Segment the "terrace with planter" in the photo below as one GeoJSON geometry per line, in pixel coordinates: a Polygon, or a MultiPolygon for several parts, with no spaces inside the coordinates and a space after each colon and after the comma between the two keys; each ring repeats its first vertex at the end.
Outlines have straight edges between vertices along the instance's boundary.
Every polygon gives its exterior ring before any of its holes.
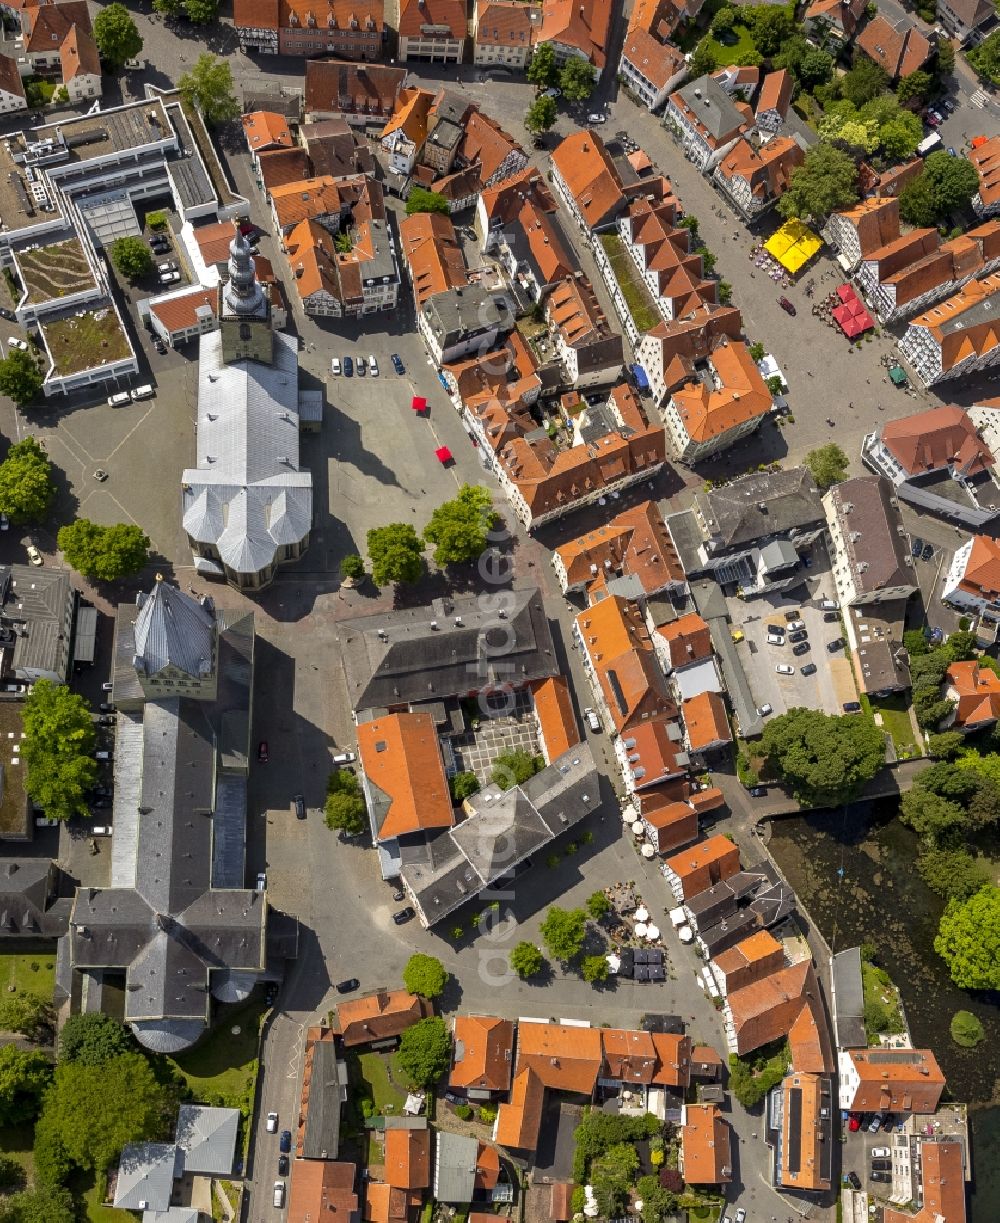
{"type": "Polygon", "coordinates": [[[75,237],[65,241],[15,253],[15,261],[25,292],[24,305],[31,305],[89,294],[96,294],[99,288],[81,242],[75,237]]]}
{"type": "Polygon", "coordinates": [[[111,306],[89,311],[46,322],[42,326],[43,337],[53,363],[52,377],[65,377],[128,358],[133,355],[128,339],[117,314],[111,306]]]}

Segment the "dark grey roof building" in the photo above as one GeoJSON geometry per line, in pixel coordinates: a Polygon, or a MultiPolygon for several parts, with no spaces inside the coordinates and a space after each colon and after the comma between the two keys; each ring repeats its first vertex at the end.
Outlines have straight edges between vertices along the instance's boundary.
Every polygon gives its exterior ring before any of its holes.
{"type": "Polygon", "coordinates": [[[809,470],[804,466],[776,472],[756,472],[745,475],[719,488],[699,494],[695,499],[695,512],[704,533],[706,552],[708,556],[769,540],[785,538],[794,540],[798,535],[823,525],[825,516],[820,493],[809,470]]]}
{"type": "Polygon", "coordinates": [[[70,571],[66,568],[0,564],[0,675],[30,682],[44,678],[63,684],[68,677],[72,655],[72,638],[78,597],[70,582],[70,571]]]}
{"type": "Polygon", "coordinates": [[[309,1045],[306,1057],[306,1078],[303,1084],[303,1103],[300,1113],[304,1112],[304,1120],[300,1122],[299,1142],[296,1154],[301,1158],[327,1160],[338,1159],[342,1110],[347,1098],[348,1080],[346,1064],[338,1050],[338,1042],[320,1037],[309,1045]]]}
{"type": "Polygon", "coordinates": [[[34,938],[53,938],[65,934],[69,917],[71,899],[57,897],[59,870],[54,862],[46,858],[4,858],[0,863],[0,939],[13,937],[34,938]]]}
{"type": "Polygon", "coordinates": [[[908,599],[917,589],[914,567],[893,486],[882,476],[861,476],[846,480],[834,486],[823,498],[831,543],[831,558],[840,603],[843,608],[908,599]]]}
{"type": "Polygon", "coordinates": [[[212,996],[227,1002],[246,997],[267,966],[268,940],[267,904],[264,894],[243,887],[249,721],[253,678],[254,622],[252,613],[219,613],[208,599],[197,602],[159,578],[152,593],[118,609],[112,698],[119,710],[110,886],[77,889],[67,937],[73,969],[98,976],[125,974],[124,1018],[142,1044],[159,1051],[175,1051],[195,1042],[209,1023],[212,996]]]}
{"type": "Polygon", "coordinates": [[[478,283],[437,293],[426,301],[419,312],[418,327],[438,365],[456,360],[469,353],[487,351],[503,336],[513,330],[516,320],[515,304],[506,291],[486,288],[478,283]]]}
{"type": "Polygon", "coordinates": [[[342,626],[341,651],[349,701],[355,711],[393,707],[486,691],[494,687],[521,686],[559,673],[550,631],[537,586],[509,592],[511,606],[501,615],[474,595],[435,600],[431,605],[351,619],[342,626]]]}

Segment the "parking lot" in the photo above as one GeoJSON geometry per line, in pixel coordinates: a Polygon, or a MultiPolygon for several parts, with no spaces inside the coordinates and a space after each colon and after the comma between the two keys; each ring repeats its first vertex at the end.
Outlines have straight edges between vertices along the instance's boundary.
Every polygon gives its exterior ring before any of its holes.
{"type": "Polygon", "coordinates": [[[856,1173],[861,1183],[861,1188],[869,1193],[871,1201],[887,1200],[892,1192],[891,1173],[887,1170],[892,1158],[880,1155],[885,1149],[892,1150],[894,1142],[903,1141],[902,1133],[897,1136],[897,1126],[902,1126],[902,1117],[894,1116],[890,1118],[892,1129],[887,1131],[884,1127],[876,1134],[870,1133],[868,1128],[872,1114],[862,1114],[863,1125],[858,1132],[851,1132],[845,1122],[844,1128],[845,1138],[842,1167],[844,1174],[856,1173]],[[872,1180],[873,1151],[880,1151],[875,1171],[879,1175],[888,1174],[889,1180],[872,1180]]]}
{"type": "Polygon", "coordinates": [[[842,635],[839,619],[827,621],[819,603],[834,594],[825,551],[818,546],[814,549],[815,563],[806,584],[785,594],[751,601],[730,598],[729,603],[732,626],[745,634],[737,648],[759,709],[770,704],[772,715],[780,715],[795,707],[813,708],[829,714],[840,714],[846,702],[858,700],[850,659],[844,649],[832,654],[826,644],[842,635]],[[803,623],[809,649],[795,655],[789,624],[803,623]],[[793,674],[781,674],[775,670],[780,665],[793,668],[793,674]],[[770,636],[781,637],[781,644],[767,641],[770,636]],[[812,664],[817,669],[811,674],[801,673],[812,664]]]}

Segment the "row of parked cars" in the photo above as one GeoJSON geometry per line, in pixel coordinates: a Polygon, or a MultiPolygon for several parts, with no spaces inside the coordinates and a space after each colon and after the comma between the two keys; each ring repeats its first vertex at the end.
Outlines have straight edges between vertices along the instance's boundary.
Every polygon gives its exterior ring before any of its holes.
{"type": "MultiPolygon", "coordinates": [[[[356,369],[358,376],[362,377],[369,373],[374,377],[379,377],[380,371],[375,355],[359,355],[355,358],[346,354],[342,359],[338,357],[331,358],[331,373],[336,376],[352,377],[356,369]]],[[[391,359],[395,372],[400,375],[406,374],[405,367],[398,354],[392,353],[391,359]]]]}

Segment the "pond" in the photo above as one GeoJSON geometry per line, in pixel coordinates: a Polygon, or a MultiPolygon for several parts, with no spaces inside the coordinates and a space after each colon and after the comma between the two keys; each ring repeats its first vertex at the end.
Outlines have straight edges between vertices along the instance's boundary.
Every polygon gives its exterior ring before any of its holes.
{"type": "Polygon", "coordinates": [[[878,960],[900,988],[914,1046],[932,1048],[947,1078],[949,1095],[973,1105],[973,1167],[976,1180],[971,1213],[972,1223],[993,1223],[1000,1218],[1000,1162],[991,1156],[1000,1143],[1000,1007],[995,996],[971,995],[955,987],[932,945],[944,903],[924,886],[915,868],[917,837],[896,819],[896,799],[841,810],[774,821],[769,845],[772,853],[834,952],[866,941],[875,945],[878,960]],[[984,1024],[986,1039],[977,1050],[962,1050],[951,1041],[947,1030],[952,1015],[961,1008],[974,1012],[984,1024]]]}

